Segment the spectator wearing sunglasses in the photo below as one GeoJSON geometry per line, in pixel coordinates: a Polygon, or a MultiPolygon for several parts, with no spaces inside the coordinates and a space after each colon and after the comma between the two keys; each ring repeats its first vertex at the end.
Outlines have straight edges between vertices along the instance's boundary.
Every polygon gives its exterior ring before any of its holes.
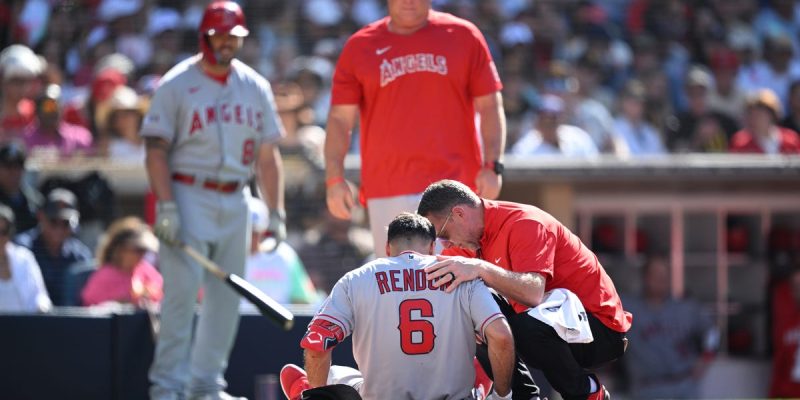
{"type": "Polygon", "coordinates": [[[47,86],[44,92],[36,98],[36,122],[25,131],[24,138],[26,145],[33,156],[44,151],[56,157],[69,157],[79,155],[87,155],[93,152],[93,142],[92,135],[89,130],[79,125],[70,124],[64,120],[60,103],[61,97],[61,89],[58,85],[52,84],[47,86]]]}
{"type": "Polygon", "coordinates": [[[16,237],[16,242],[32,251],[41,269],[47,290],[54,305],[59,306],[73,306],[79,303],[78,295],[79,291],[73,287],[70,270],[71,266],[90,262],[92,257],[91,250],[74,235],[78,228],[80,215],[77,209],[77,198],[71,191],[61,188],[55,188],[48,194],[44,205],[37,213],[38,225],[34,228],[22,233],[16,237]]]}

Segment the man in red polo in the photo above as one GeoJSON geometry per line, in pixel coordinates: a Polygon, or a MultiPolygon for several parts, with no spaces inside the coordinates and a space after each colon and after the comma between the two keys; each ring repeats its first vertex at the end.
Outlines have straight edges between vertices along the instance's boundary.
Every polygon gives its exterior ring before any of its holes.
{"type": "Polygon", "coordinates": [[[613,283],[593,253],[571,232],[551,215],[531,205],[482,199],[466,186],[453,180],[443,180],[430,185],[424,192],[417,212],[430,219],[434,225],[447,255],[469,255],[477,258],[439,256],[441,261],[426,268],[429,280],[449,275],[451,279],[441,279],[439,285],[452,280],[451,290],[463,282],[480,279],[499,294],[497,298],[514,332],[517,353],[528,366],[542,370],[550,383],[566,399],[603,399],[609,397],[605,389],[587,369],[617,359],[623,354],[627,341],[625,334],[631,326],[632,315],[624,310],[613,283]],[[568,343],[549,325],[531,316],[526,310],[541,303],[546,292],[557,288],[567,289],[575,294],[585,309],[593,339],[591,343],[568,343]]]}

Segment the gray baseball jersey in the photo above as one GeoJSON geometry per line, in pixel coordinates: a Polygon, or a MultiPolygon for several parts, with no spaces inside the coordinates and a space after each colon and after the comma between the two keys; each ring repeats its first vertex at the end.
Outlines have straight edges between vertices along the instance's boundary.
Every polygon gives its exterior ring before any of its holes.
{"type": "Polygon", "coordinates": [[[380,399],[462,399],[469,398],[475,375],[472,359],[475,353],[475,331],[482,335],[485,327],[495,319],[504,318],[483,281],[477,280],[462,284],[452,293],[430,287],[423,268],[437,261],[435,257],[406,252],[396,257],[378,259],[348,273],[338,281],[316,317],[339,325],[347,336],[352,334],[354,357],[364,377],[362,395],[365,400],[380,399]]]}
{"type": "MultiPolygon", "coordinates": [[[[250,239],[250,224],[243,184],[251,177],[258,150],[262,143],[273,143],[282,136],[283,130],[278,118],[269,82],[238,60],[232,60],[230,72],[224,82],[217,81],[202,70],[197,56],[177,64],[165,75],[155,93],[141,130],[142,136],[164,138],[169,144],[168,163],[172,174],[190,175],[192,180],[172,180],[172,194],[178,206],[181,240],[207,256],[228,272],[242,275],[250,239]],[[208,181],[235,183],[232,191],[221,191],[205,186],[208,181]]],[[[159,255],[165,290],[161,308],[162,322],[153,365],[149,376],[156,390],[166,389],[177,392],[192,384],[191,390],[209,390],[224,381],[223,375],[229,351],[235,337],[238,320],[238,296],[218,280],[203,280],[203,269],[175,247],[162,245],[159,255]],[[205,294],[193,345],[191,331],[196,295],[201,284],[205,294]]]]}
{"type": "Polygon", "coordinates": [[[172,144],[169,160],[171,170],[187,174],[192,174],[221,181],[248,180],[260,144],[276,142],[283,136],[283,129],[277,114],[273,96],[269,82],[246,65],[235,59],[225,86],[205,74],[198,63],[199,58],[193,57],[176,65],[162,79],[152,101],[141,130],[142,136],[161,137],[172,144]]]}

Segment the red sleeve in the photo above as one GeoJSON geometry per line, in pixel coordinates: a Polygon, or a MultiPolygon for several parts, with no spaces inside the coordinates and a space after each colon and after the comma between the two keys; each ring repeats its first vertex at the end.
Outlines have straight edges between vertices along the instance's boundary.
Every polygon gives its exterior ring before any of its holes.
{"type": "Polygon", "coordinates": [[[462,248],[456,247],[447,248],[442,250],[441,254],[445,256],[461,256],[469,258],[475,258],[477,257],[476,253],[470,250],[462,248]]]}
{"type": "Polygon", "coordinates": [[[348,104],[360,104],[362,96],[362,87],[356,75],[355,70],[358,43],[351,38],[345,45],[341,53],[334,72],[332,87],[332,96],[331,105],[348,104]]]}
{"type": "Polygon", "coordinates": [[[508,253],[511,261],[510,266],[513,272],[535,272],[543,275],[549,282],[553,277],[553,270],[556,239],[555,234],[547,230],[545,226],[536,221],[527,219],[515,222],[510,232],[508,242],[508,253]]]}
{"type": "Polygon", "coordinates": [[[472,97],[477,97],[493,93],[502,89],[502,84],[494,62],[484,37],[478,28],[473,25],[469,25],[469,31],[474,44],[472,47],[472,66],[470,74],[469,92],[472,97]]]}

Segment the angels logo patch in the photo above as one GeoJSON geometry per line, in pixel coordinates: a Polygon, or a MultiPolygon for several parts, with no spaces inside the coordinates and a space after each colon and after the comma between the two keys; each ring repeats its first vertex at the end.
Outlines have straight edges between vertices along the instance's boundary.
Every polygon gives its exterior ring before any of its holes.
{"type": "Polygon", "coordinates": [[[417,53],[419,54],[408,55],[394,58],[390,60],[384,59],[380,65],[380,86],[384,87],[396,79],[407,74],[422,72],[430,72],[437,73],[441,75],[447,75],[448,71],[447,64],[447,60],[445,56],[426,53],[417,53]]]}

